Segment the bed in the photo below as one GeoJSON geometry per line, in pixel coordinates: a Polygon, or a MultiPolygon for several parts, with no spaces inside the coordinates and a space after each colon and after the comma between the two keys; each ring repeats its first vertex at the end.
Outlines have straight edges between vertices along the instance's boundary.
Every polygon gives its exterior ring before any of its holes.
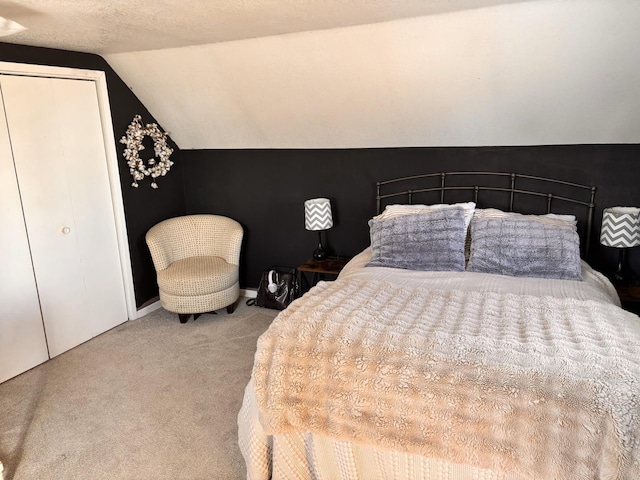
{"type": "Polygon", "coordinates": [[[427,480],[640,479],[640,318],[622,309],[611,282],[585,262],[593,223],[595,188],[557,180],[507,173],[453,172],[406,177],[376,184],[377,215],[370,220],[371,244],[345,267],[335,282],[321,282],[279,314],[259,340],[252,373],[238,418],[239,440],[249,479],[423,479],[427,480]],[[544,211],[531,213],[541,199],[544,211]],[[437,201],[422,199],[435,193],[437,201]]]}

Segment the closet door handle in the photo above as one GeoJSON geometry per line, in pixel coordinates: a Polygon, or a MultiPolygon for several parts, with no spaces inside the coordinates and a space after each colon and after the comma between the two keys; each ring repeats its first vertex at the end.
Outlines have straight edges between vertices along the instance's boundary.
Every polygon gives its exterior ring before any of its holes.
{"type": "Polygon", "coordinates": [[[65,226],[61,230],[62,233],[66,235],[67,234],[69,234],[71,230],[70,228],[65,226]]]}

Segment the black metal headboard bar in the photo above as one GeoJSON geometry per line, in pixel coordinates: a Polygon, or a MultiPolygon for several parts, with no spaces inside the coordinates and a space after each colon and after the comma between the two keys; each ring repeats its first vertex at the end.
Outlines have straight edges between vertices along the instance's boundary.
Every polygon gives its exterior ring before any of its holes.
{"type": "Polygon", "coordinates": [[[595,206],[595,199],[596,187],[584,185],[557,179],[521,174],[500,172],[442,172],[410,176],[377,182],[376,187],[376,211],[378,215],[381,211],[382,200],[398,197],[405,197],[409,204],[413,203],[413,194],[430,193],[440,193],[440,202],[445,204],[445,191],[473,191],[474,200],[477,204],[480,191],[500,192],[509,193],[509,201],[508,210],[513,212],[515,195],[522,195],[547,198],[547,213],[551,213],[553,201],[561,201],[587,208],[585,224],[585,233],[583,245],[583,256],[588,256],[595,206]],[[565,193],[560,194],[516,188],[516,179],[531,180],[557,188],[566,187],[578,189],[578,192],[584,192],[584,198],[573,198],[565,193]],[[509,187],[488,185],[480,185],[476,182],[472,185],[447,185],[447,178],[454,176],[476,176],[485,178],[492,177],[509,177],[509,187]],[[427,180],[436,177],[440,177],[439,187],[405,189],[382,194],[382,188],[403,182],[427,180]]]}
{"type": "MultiPolygon", "coordinates": [[[[470,190],[475,192],[475,200],[477,203],[478,191],[488,191],[505,192],[517,194],[524,194],[549,198],[548,206],[549,206],[547,213],[551,213],[550,206],[551,200],[556,199],[589,207],[592,204],[589,202],[577,200],[557,195],[532,191],[516,189],[496,187],[470,186],[446,186],[444,187],[440,187],[432,188],[407,190],[403,192],[392,194],[380,195],[380,200],[397,196],[406,195],[411,199],[414,194],[434,192],[460,190],[458,191],[470,190]]],[[[512,211],[512,203],[510,206],[512,211]]]]}
{"type": "Polygon", "coordinates": [[[446,176],[465,175],[473,175],[480,176],[484,175],[489,176],[506,176],[510,177],[514,180],[517,178],[524,178],[565,185],[590,190],[595,187],[579,184],[571,182],[543,177],[534,176],[523,174],[500,172],[460,171],[462,172],[441,172],[404,177],[378,182],[378,184],[383,185],[400,182],[408,180],[433,177],[439,176],[444,179],[446,176]]]}

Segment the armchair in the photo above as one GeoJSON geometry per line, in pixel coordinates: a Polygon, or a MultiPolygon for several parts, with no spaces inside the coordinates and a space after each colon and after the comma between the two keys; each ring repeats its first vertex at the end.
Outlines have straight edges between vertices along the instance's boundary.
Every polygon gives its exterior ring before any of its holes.
{"type": "Polygon", "coordinates": [[[239,294],[239,260],[243,231],[241,225],[233,219],[217,215],[200,214],[177,217],[165,220],[152,227],[145,236],[156,272],[161,306],[167,310],[178,314],[181,323],[186,323],[192,314],[196,320],[202,313],[214,312],[226,306],[228,313],[233,313],[239,294]]]}

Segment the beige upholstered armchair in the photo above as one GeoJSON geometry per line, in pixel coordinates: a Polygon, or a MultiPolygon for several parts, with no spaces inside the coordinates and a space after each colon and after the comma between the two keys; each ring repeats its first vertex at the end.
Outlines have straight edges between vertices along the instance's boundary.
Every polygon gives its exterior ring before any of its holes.
{"type": "Polygon", "coordinates": [[[179,314],[180,323],[185,323],[192,314],[195,319],[202,314],[226,307],[229,314],[233,312],[239,296],[239,259],[243,234],[243,229],[239,223],[225,216],[201,214],[190,215],[168,219],[157,224],[147,232],[146,239],[156,271],[161,306],[167,310],[179,314]]]}

